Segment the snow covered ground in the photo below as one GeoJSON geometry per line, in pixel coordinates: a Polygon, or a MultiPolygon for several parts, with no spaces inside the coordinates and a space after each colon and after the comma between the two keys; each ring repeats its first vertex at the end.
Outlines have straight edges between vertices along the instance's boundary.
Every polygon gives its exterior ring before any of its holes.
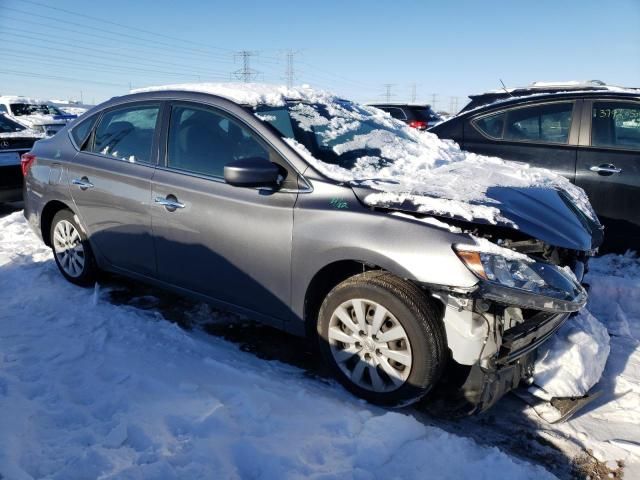
{"type": "MultiPolygon", "coordinates": [[[[93,478],[473,478],[554,478],[528,451],[539,450],[541,437],[564,453],[567,464],[586,447],[614,470],[623,459],[626,478],[640,478],[640,261],[632,257],[608,256],[595,261],[588,279],[593,286],[589,309],[609,329],[611,353],[600,386],[606,394],[584,414],[561,426],[542,425],[529,409],[512,408],[516,400],[507,397],[488,415],[450,422],[433,419],[416,410],[388,411],[362,403],[331,382],[309,376],[305,370],[276,361],[266,361],[221,338],[198,330],[187,331],[166,320],[159,309],[117,303],[107,286],[90,291],[70,285],[59,275],[50,253],[29,230],[20,211],[0,218],[0,479],[52,478],[56,479],[93,478]]],[[[192,316],[208,315],[209,310],[192,304],[192,316]]]]}

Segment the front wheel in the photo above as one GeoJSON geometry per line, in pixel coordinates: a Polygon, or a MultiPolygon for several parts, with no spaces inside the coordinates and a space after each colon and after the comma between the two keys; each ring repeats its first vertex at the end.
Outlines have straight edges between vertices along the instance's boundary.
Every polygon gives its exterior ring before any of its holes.
{"type": "Polygon", "coordinates": [[[52,221],[50,234],[51,244],[57,266],[64,277],[72,283],[83,286],[90,286],[95,283],[97,270],[95,260],[89,242],[75,218],[74,213],[67,209],[58,211],[52,221]]]}
{"type": "Polygon", "coordinates": [[[351,392],[373,403],[390,406],[401,406],[415,402],[428,393],[439,379],[446,360],[446,335],[437,310],[418,287],[383,271],[370,271],[350,278],[341,283],[330,292],[321,306],[318,319],[318,333],[321,351],[325,360],[338,380],[351,392]]]}

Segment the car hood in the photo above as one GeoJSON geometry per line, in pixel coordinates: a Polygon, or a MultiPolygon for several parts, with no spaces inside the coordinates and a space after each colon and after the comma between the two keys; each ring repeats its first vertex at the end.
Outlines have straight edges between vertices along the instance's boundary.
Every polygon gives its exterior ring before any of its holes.
{"type": "MultiPolygon", "coordinates": [[[[406,199],[399,198],[396,202],[391,196],[387,202],[377,202],[375,206],[391,210],[432,215],[444,219],[451,218],[471,224],[494,224],[519,231],[553,246],[582,251],[587,251],[597,248],[603,241],[603,229],[601,225],[587,216],[560,190],[543,187],[505,187],[496,186],[488,188],[485,195],[486,200],[469,202],[469,206],[484,205],[499,209],[501,215],[493,222],[480,218],[471,220],[458,215],[443,216],[441,212],[431,211],[422,204],[406,199]]],[[[380,192],[376,189],[352,183],[353,191],[360,201],[366,204],[366,196],[380,192]]],[[[415,198],[412,194],[409,198],[415,198]]]]}

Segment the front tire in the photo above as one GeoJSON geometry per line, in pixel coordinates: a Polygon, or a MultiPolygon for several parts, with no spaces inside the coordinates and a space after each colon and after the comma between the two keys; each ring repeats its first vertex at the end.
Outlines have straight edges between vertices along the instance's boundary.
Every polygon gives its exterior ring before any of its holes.
{"type": "Polygon", "coordinates": [[[317,328],[321,353],[337,380],[352,393],[373,403],[388,406],[403,406],[415,402],[427,394],[439,380],[446,361],[446,335],[438,310],[417,286],[383,271],[369,271],[350,278],[337,285],[326,297],[319,311],[317,328]]]}
{"type": "Polygon", "coordinates": [[[86,236],[76,220],[72,211],[66,209],[58,211],[52,221],[50,233],[51,245],[56,263],[61,273],[68,281],[81,286],[91,286],[95,283],[97,272],[96,263],[90,245],[86,236]]]}

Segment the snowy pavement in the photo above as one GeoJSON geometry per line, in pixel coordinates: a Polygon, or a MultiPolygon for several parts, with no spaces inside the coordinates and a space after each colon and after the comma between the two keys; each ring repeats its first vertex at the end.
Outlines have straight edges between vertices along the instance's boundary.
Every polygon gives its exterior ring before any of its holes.
{"type": "Polygon", "coordinates": [[[615,470],[617,460],[625,460],[625,478],[639,478],[640,413],[640,262],[632,258],[606,257],[596,261],[588,280],[592,283],[591,313],[606,325],[611,336],[611,353],[600,385],[606,393],[587,413],[560,427],[538,424],[533,413],[507,397],[487,415],[456,422],[439,421],[413,410],[385,411],[357,400],[333,383],[310,377],[306,370],[276,361],[266,361],[221,338],[199,330],[187,331],[166,320],[161,310],[117,303],[107,288],[85,290],[67,283],[59,274],[50,253],[28,229],[20,211],[0,218],[0,479],[173,478],[554,478],[526,450],[538,450],[543,438],[564,453],[567,463],[585,447],[615,470]]]}

